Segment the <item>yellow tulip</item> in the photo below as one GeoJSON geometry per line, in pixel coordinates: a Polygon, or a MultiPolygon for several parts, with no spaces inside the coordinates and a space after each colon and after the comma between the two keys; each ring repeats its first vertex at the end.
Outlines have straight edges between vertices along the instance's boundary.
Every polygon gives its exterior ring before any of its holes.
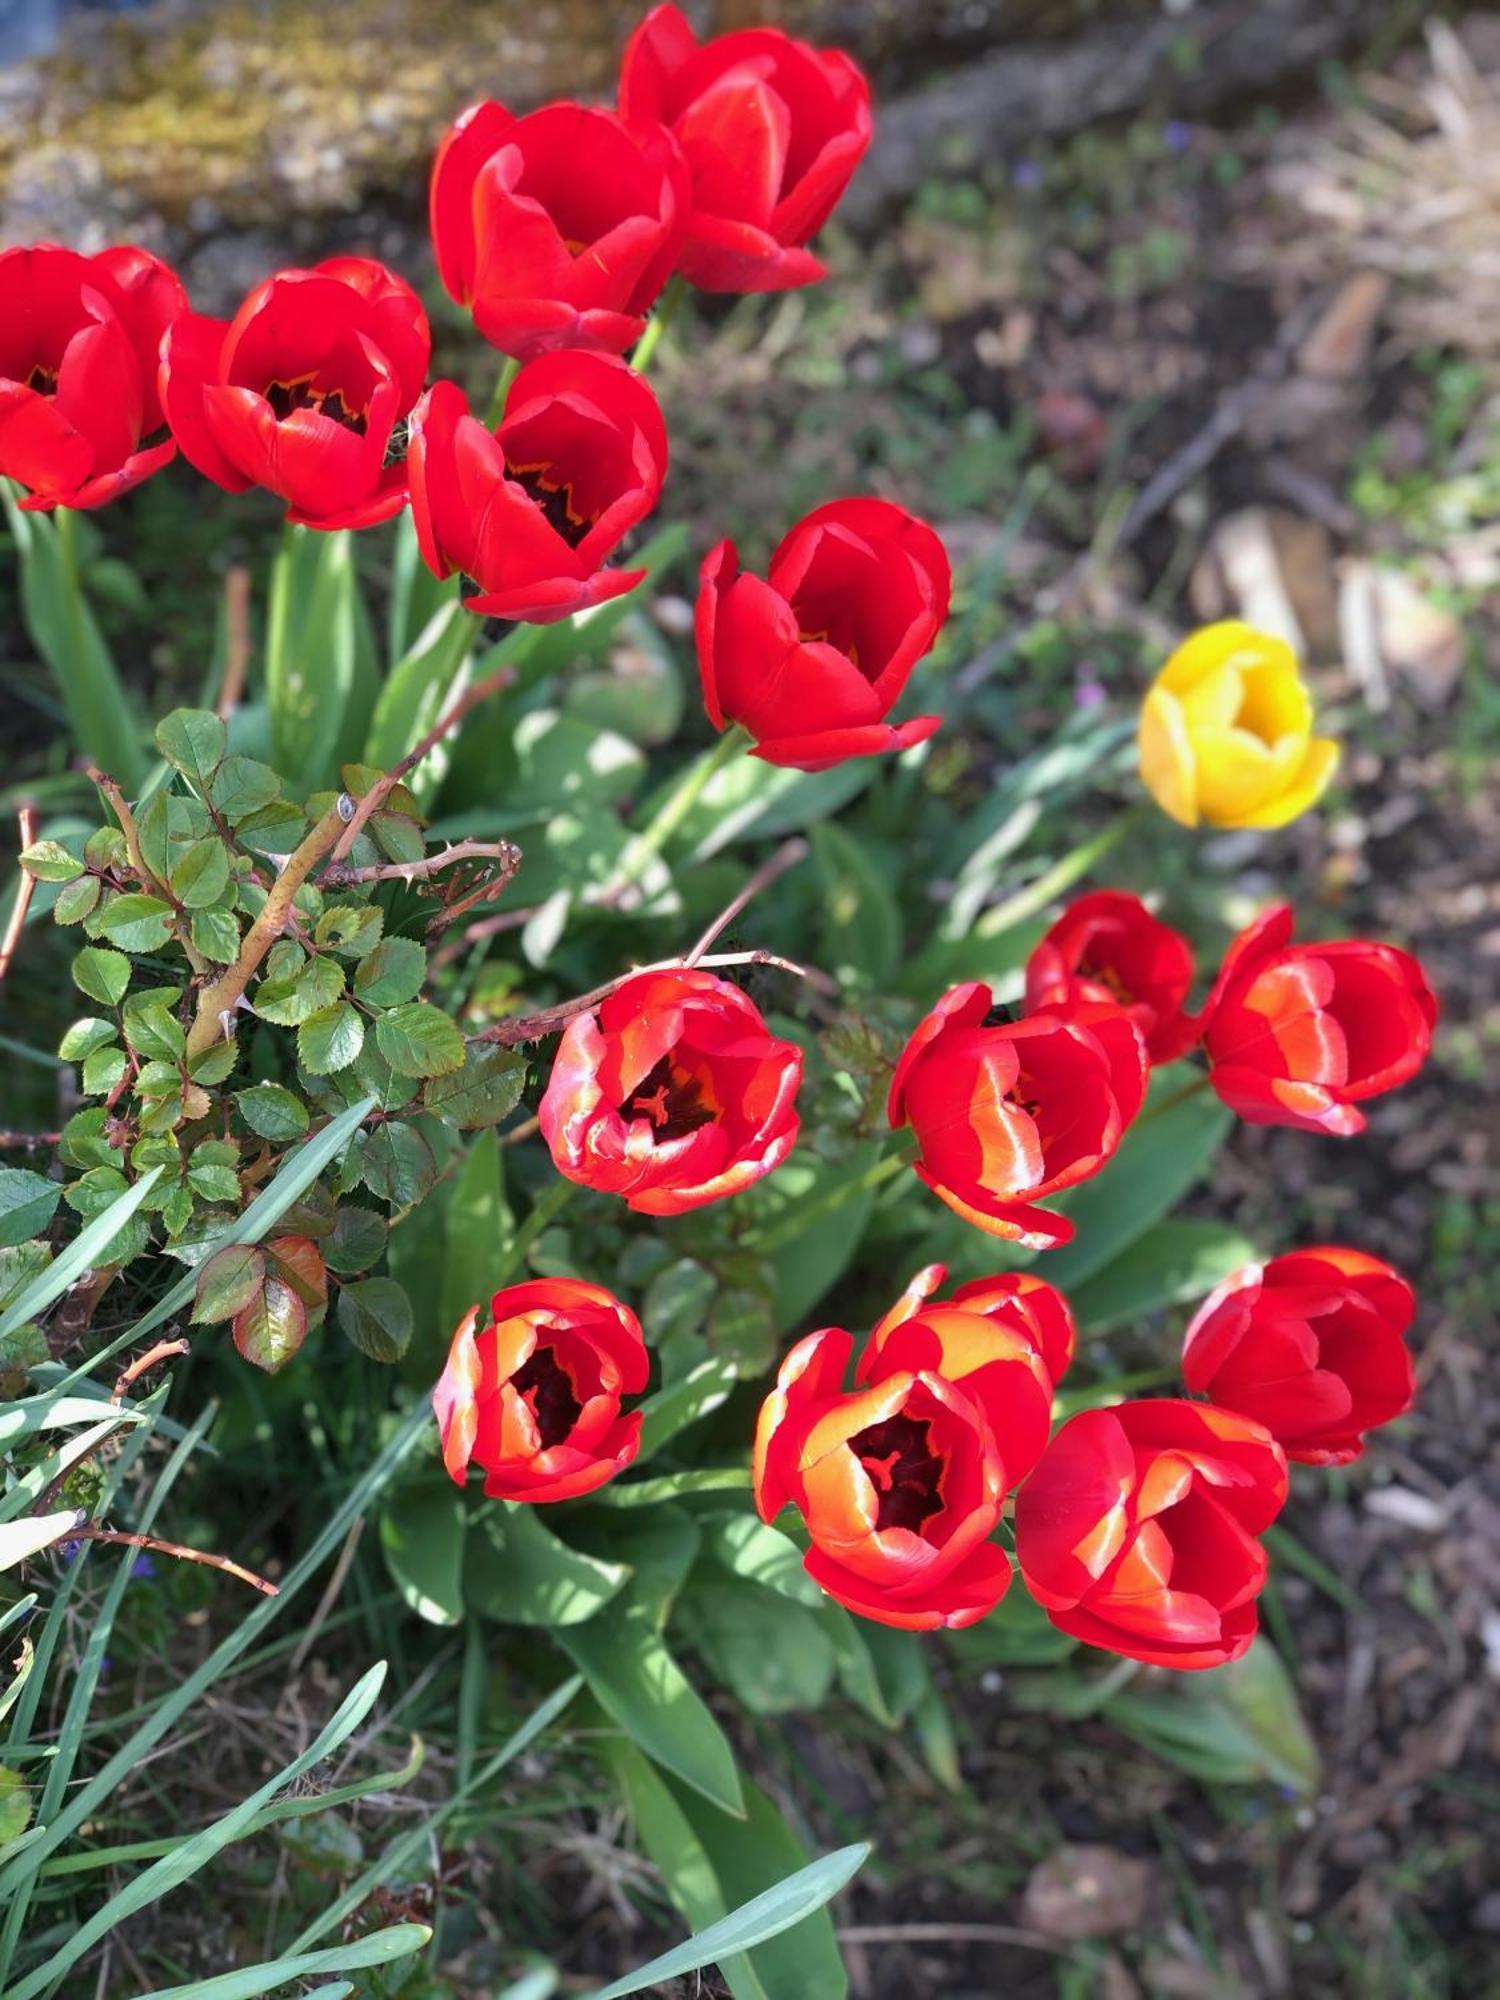
{"type": "Polygon", "coordinates": [[[1319,799],[1337,768],[1341,749],[1334,740],[1313,737],[1313,705],[1291,646],[1240,621],[1224,621],[1201,628],[1184,641],[1161,670],[1142,707],[1138,738],[1141,778],[1157,803],[1172,817],[1189,828],[1203,822],[1226,828],[1276,828],[1291,822],[1319,799]]]}

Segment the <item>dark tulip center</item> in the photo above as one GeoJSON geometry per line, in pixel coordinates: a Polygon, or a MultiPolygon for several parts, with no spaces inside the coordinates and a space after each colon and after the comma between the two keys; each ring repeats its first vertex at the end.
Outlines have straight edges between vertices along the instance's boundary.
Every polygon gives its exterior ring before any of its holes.
{"type": "Polygon", "coordinates": [[[1104,988],[1123,1006],[1132,1004],[1134,997],[1119,970],[1114,965],[1097,965],[1086,956],[1079,961],[1078,972],[1081,977],[1104,988]]]}
{"type": "Polygon", "coordinates": [[[861,1431],[848,1444],[877,1489],[878,1501],[876,1529],[901,1528],[917,1532],[928,1518],[941,1510],[943,1503],[939,1490],[944,1461],[929,1448],[929,1423],[900,1414],[861,1431]]]}
{"type": "Polygon", "coordinates": [[[554,477],[554,468],[544,463],[521,466],[507,465],[508,476],[524,490],[554,529],[570,547],[576,548],[587,534],[593,523],[575,510],[572,484],[554,477]]]}
{"type": "Polygon", "coordinates": [[[549,1448],[567,1439],[583,1409],[571,1378],[550,1347],[538,1347],[531,1357],[511,1379],[511,1385],[532,1410],[543,1448],[549,1448]]]}
{"type": "Polygon", "coordinates": [[[987,1011],[979,1025],[985,1028],[1006,1027],[1013,1025],[1020,1016],[1020,1010],[1016,1005],[994,1004],[987,1011]]]}
{"type": "Polygon", "coordinates": [[[315,376],[310,375],[291,381],[273,381],[265,388],[265,397],[279,423],[299,409],[310,409],[362,437],[367,431],[367,413],[349,407],[339,389],[322,389],[315,387],[315,376]]]}
{"type": "Polygon", "coordinates": [[[49,368],[39,362],[33,364],[24,378],[24,386],[38,394],[48,396],[55,394],[58,385],[59,373],[58,369],[49,368]]]}
{"type": "Polygon", "coordinates": [[[683,1137],[714,1120],[714,1110],[703,1102],[701,1081],[674,1068],[669,1058],[663,1057],[621,1105],[620,1112],[625,1119],[646,1118],[654,1128],[654,1136],[660,1140],[683,1137]]]}

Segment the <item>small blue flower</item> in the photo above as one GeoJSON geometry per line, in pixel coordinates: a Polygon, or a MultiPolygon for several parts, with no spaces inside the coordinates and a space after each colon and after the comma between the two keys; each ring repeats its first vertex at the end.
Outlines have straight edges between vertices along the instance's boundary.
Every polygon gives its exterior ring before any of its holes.
{"type": "Polygon", "coordinates": [[[1040,188],[1044,179],[1042,165],[1036,159],[1024,158],[1015,163],[1011,171],[1012,185],[1019,190],[1030,191],[1040,188]]]}
{"type": "Polygon", "coordinates": [[[1164,126],[1162,132],[1162,141],[1167,151],[1174,153],[1183,153],[1192,142],[1192,128],[1181,120],[1170,120],[1164,126]]]}
{"type": "Polygon", "coordinates": [[[133,1579],[150,1580],[158,1574],[157,1566],[150,1554],[142,1552],[136,1556],[131,1567],[131,1575],[133,1579]]]}

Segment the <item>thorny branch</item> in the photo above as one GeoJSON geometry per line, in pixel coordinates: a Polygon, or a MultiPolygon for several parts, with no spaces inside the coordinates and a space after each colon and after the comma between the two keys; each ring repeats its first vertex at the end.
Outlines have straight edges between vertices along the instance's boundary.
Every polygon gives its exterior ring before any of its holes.
{"type": "MultiPolygon", "coordinates": [[[[6,976],[21,936],[30,902],[35,891],[36,879],[27,871],[22,869],[13,904],[0,945],[0,982],[6,976]]],[[[22,850],[31,846],[36,837],[37,819],[35,809],[28,805],[21,808],[19,814],[19,836],[22,850]]]]}
{"type": "Polygon", "coordinates": [[[343,862],[371,817],[379,810],[390,793],[473,708],[510,685],[514,677],[514,669],[508,666],[497,669],[472,685],[439,719],[414,748],[372,786],[359,802],[355,812],[344,828],[331,856],[331,866],[343,862]]]}

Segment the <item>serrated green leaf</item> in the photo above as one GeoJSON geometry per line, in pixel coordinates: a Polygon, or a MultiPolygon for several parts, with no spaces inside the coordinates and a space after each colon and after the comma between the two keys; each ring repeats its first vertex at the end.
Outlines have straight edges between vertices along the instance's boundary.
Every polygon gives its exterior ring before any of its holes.
{"type": "Polygon", "coordinates": [[[363,958],[375,949],[381,938],[384,914],[377,905],[336,905],[325,910],[318,919],[314,931],[315,942],[347,957],[363,958]]]}
{"type": "Polygon", "coordinates": [[[116,1040],[119,1029],[114,1022],[95,1017],[82,1017],[74,1022],[64,1034],[58,1046],[59,1057],[66,1061],[81,1061],[101,1047],[116,1040]]]}
{"type": "Polygon", "coordinates": [[[32,843],[23,849],[19,857],[22,868],[37,881],[64,884],[74,881],[83,873],[83,863],[58,842],[50,839],[43,839],[32,843]]]}
{"type": "Polygon", "coordinates": [[[376,1276],[345,1285],[339,1295],[337,1314],[340,1328],[354,1345],[370,1359],[384,1363],[399,1361],[409,1345],[413,1324],[411,1304],[403,1287],[393,1279],[376,1276]]]}
{"type": "MultiPolygon", "coordinates": [[[[279,797],[281,785],[278,775],[269,765],[239,754],[231,754],[225,758],[216,773],[209,790],[210,802],[223,818],[236,825],[271,806],[279,797]]],[[[288,814],[294,813],[296,809],[288,807],[288,814]]]]}
{"type": "Polygon", "coordinates": [[[360,1138],[355,1155],[355,1175],[372,1193],[395,1209],[406,1209],[425,1195],[436,1180],[437,1169],[432,1150],[419,1130],[402,1122],[388,1120],[360,1138]]]}
{"type": "Polygon", "coordinates": [[[420,991],[426,976],[427,952],[413,939],[389,936],[382,938],[362,961],[354,975],[354,989],[362,1000],[374,1006],[391,1007],[413,999],[420,991]]]}
{"type": "Polygon", "coordinates": [[[427,1082],[423,1091],[423,1106],[441,1120],[461,1130],[474,1130],[499,1123],[518,1105],[527,1074],[525,1057],[517,1050],[477,1044],[467,1046],[462,1067],[427,1082]]]}
{"type": "Polygon", "coordinates": [[[126,1074],[129,1062],[124,1052],[114,1045],[91,1053],[83,1062],[81,1073],[82,1090],[86,1096],[107,1096],[126,1074]]]}
{"type": "Polygon", "coordinates": [[[90,998],[108,1006],[117,1006],[124,996],[131,976],[130,962],[121,952],[103,947],[88,947],[78,953],[73,961],[71,970],[74,983],[90,998]]]}
{"type": "Polygon", "coordinates": [[[297,1026],[332,1008],[344,991],[345,977],[343,968],[331,955],[312,957],[291,977],[278,977],[262,981],[252,998],[256,1013],[264,1020],[280,1026],[297,1026]]]}
{"type": "Polygon", "coordinates": [[[156,746],[165,760],[184,775],[199,793],[206,795],[227,750],[227,730],[222,720],[211,711],[181,708],[170,712],[157,727],[155,734],[156,746]]]}
{"type": "Polygon", "coordinates": [[[89,935],[107,939],[124,952],[140,954],[157,951],[165,945],[172,934],[174,914],[171,906],[156,897],[134,891],[110,897],[88,921],[89,935]]]}
{"type": "Polygon", "coordinates": [[[210,1163],[201,1163],[196,1155],[190,1155],[186,1180],[194,1192],[205,1201],[226,1205],[236,1203],[240,1197],[239,1177],[232,1167],[210,1163]]]}
{"type": "Polygon", "coordinates": [[[281,1279],[268,1276],[251,1300],[233,1319],[233,1344],[245,1359],[268,1373],[275,1374],[293,1358],[306,1336],[308,1321],[307,1308],[295,1290],[281,1279]]]}
{"type": "Polygon", "coordinates": [[[233,914],[224,910],[197,911],[191,919],[190,934],[193,945],[202,957],[216,964],[225,965],[232,963],[237,955],[240,942],[240,927],[233,914]]]}
{"type": "Polygon", "coordinates": [[[102,884],[96,876],[88,875],[69,883],[60,890],[54,902],[52,913],[54,922],[61,926],[71,926],[83,923],[97,904],[102,893],[102,884]]]}
{"type": "Polygon", "coordinates": [[[332,1230],[324,1246],[324,1256],[329,1270],[340,1276],[356,1276],[368,1271],[379,1259],[386,1246],[388,1231],[385,1219],[376,1212],[356,1204],[340,1203],[335,1213],[332,1230]]]}
{"type": "Polygon", "coordinates": [[[236,1066],[239,1054],[237,1043],[221,1041],[191,1060],[188,1067],[191,1080],[207,1089],[224,1081],[236,1066]]]}
{"type": "Polygon", "coordinates": [[[30,1170],[15,1168],[0,1168],[0,1247],[15,1247],[48,1227],[62,1194],[62,1185],[30,1170]]]}
{"type": "Polygon", "coordinates": [[[364,1041],[364,1023],[357,1010],[347,1001],[341,1001],[305,1019],[298,1030],[298,1060],[313,1075],[331,1074],[349,1067],[358,1056],[364,1041]]]}
{"type": "Polygon", "coordinates": [[[262,1082],[235,1093],[235,1103],[243,1120],[256,1135],[274,1143],[286,1143],[301,1137],[309,1127],[310,1117],[306,1107],[293,1093],[279,1084],[262,1082]]]}
{"type": "Polygon", "coordinates": [[[193,842],[182,853],[172,868],[168,879],[172,890],[182,904],[190,910],[203,910],[218,902],[229,884],[230,874],[229,852],[223,841],[215,837],[206,837],[193,842]]]}
{"type": "Polygon", "coordinates": [[[424,1078],[443,1075],[462,1068],[465,1055],[465,1043],[457,1026],[437,1007],[422,1001],[411,1001],[378,1016],[375,1041],[396,1074],[424,1078]]]}
{"type": "Polygon", "coordinates": [[[137,1055],[151,1063],[168,1063],[176,1067],[186,1052],[186,1033],[166,1002],[143,995],[125,1011],[124,1030],[127,1042],[137,1055]]]}
{"type": "Polygon", "coordinates": [[[261,1250],[253,1246],[232,1244],[212,1255],[200,1266],[196,1275],[195,1302],[190,1321],[195,1324],[213,1323],[233,1318],[251,1304],[263,1285],[266,1274],[265,1260],[261,1250]]]}

